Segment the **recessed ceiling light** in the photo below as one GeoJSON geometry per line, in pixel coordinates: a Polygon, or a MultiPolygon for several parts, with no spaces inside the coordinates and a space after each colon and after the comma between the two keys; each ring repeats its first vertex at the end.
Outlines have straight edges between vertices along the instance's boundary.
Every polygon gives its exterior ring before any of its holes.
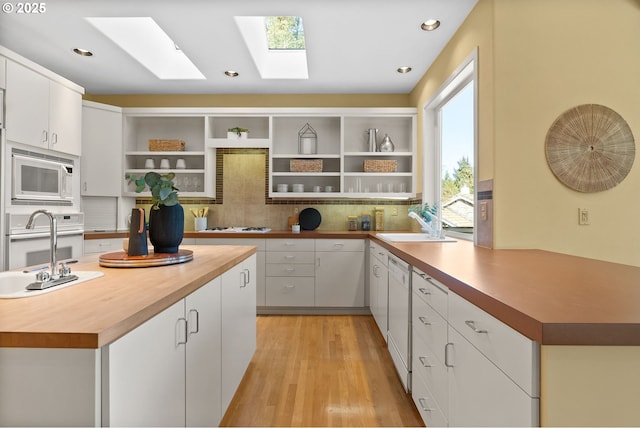
{"type": "Polygon", "coordinates": [[[407,73],[409,73],[412,69],[413,68],[406,66],[402,66],[404,67],[399,67],[397,70],[397,72],[402,74],[407,73]]]}
{"type": "Polygon", "coordinates": [[[75,48],[74,47],[73,52],[81,56],[87,56],[85,57],[93,56],[93,53],[87,50],[79,48],[75,48]]]}
{"type": "Polygon", "coordinates": [[[236,77],[240,74],[237,72],[232,70],[228,70],[224,72],[224,74],[230,77],[236,77]]]}
{"type": "Polygon", "coordinates": [[[421,24],[421,29],[425,31],[432,31],[436,29],[440,26],[440,21],[435,19],[431,19],[427,20],[421,24]]]}
{"type": "Polygon", "coordinates": [[[205,77],[161,27],[150,17],[90,17],[86,20],[160,79],[205,79],[205,77]]]}

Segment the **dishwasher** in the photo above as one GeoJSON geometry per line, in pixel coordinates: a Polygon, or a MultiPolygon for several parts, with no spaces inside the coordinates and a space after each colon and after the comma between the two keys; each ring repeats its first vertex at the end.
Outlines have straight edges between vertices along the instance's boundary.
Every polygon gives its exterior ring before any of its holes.
{"type": "Polygon", "coordinates": [[[388,270],[389,274],[388,319],[388,348],[397,371],[407,392],[411,392],[411,357],[410,353],[411,341],[410,335],[411,309],[411,266],[393,255],[389,255],[388,270]]]}

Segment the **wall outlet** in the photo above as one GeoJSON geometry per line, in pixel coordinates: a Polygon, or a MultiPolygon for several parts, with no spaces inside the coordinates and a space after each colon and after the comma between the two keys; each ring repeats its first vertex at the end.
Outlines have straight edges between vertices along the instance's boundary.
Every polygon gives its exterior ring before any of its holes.
{"type": "Polygon", "coordinates": [[[590,219],[589,210],[586,208],[579,208],[579,220],[578,224],[581,225],[589,225],[590,223],[590,219]]]}
{"type": "Polygon", "coordinates": [[[396,207],[392,208],[391,213],[392,216],[398,216],[398,208],[394,208],[396,207]]]}

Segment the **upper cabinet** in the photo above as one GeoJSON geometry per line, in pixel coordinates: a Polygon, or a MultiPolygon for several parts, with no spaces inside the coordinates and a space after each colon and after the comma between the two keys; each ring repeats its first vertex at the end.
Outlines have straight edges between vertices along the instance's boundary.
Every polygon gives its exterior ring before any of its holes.
{"type": "Polygon", "coordinates": [[[81,136],[82,98],[81,93],[49,78],[21,64],[8,60],[6,68],[6,125],[7,139],[16,142],[75,155],[81,155],[81,136]]]}
{"type": "Polygon", "coordinates": [[[122,112],[120,108],[88,101],[84,101],[82,108],[82,151],[80,172],[81,176],[81,196],[120,196],[122,192],[121,181],[122,145],[122,112]]]}
{"type": "Polygon", "coordinates": [[[169,113],[151,109],[126,109],[124,113],[124,196],[141,196],[135,192],[135,185],[128,182],[131,175],[142,176],[152,170],[161,173],[173,172],[176,176],[174,181],[181,197],[215,197],[215,150],[210,148],[205,149],[205,114],[173,112],[169,113]]]}
{"type": "Polygon", "coordinates": [[[245,108],[228,109],[218,108],[123,108],[124,128],[124,196],[136,196],[135,187],[127,179],[132,175],[141,175],[151,170],[176,172],[175,183],[183,197],[204,197],[215,198],[215,182],[216,150],[223,148],[266,148],[269,152],[268,189],[271,198],[410,198],[416,195],[416,110],[412,108],[279,108],[267,109],[245,108]],[[392,151],[369,151],[367,130],[371,128],[377,129],[377,147],[387,134],[395,146],[392,151]],[[150,149],[149,140],[164,140],[167,144],[159,151],[150,149]]]}

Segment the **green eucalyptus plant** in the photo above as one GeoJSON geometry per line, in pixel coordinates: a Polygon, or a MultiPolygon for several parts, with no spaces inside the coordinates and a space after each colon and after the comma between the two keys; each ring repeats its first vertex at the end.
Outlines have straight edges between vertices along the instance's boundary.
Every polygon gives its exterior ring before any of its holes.
{"type": "Polygon", "coordinates": [[[175,174],[171,172],[162,175],[156,172],[151,171],[140,177],[133,175],[129,176],[129,183],[135,183],[136,187],[135,192],[139,193],[145,190],[146,186],[150,189],[152,197],[152,209],[159,209],[160,205],[173,206],[179,203],[177,191],[180,190],[176,188],[173,181],[175,174]]]}
{"type": "Polygon", "coordinates": [[[240,137],[242,132],[248,132],[248,128],[235,127],[233,128],[228,128],[228,132],[232,132],[236,133],[238,137],[240,137]]]}

